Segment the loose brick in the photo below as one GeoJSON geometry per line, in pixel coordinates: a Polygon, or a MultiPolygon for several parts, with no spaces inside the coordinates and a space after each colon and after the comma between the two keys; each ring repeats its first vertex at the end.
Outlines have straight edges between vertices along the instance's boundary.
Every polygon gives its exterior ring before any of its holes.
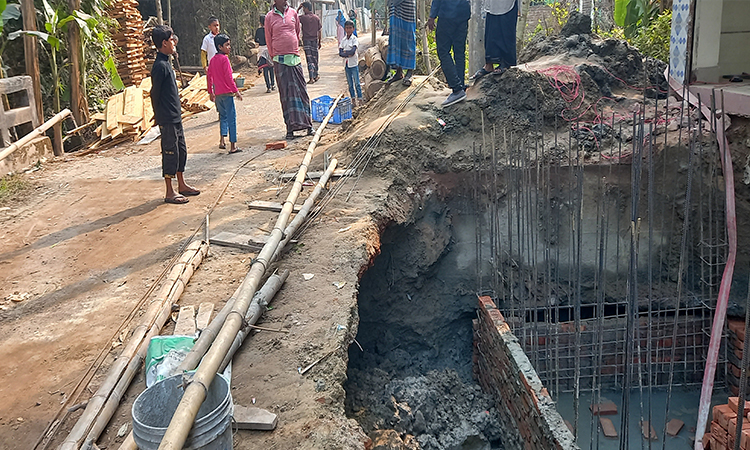
{"type": "Polygon", "coordinates": [[[487,296],[480,296],[478,299],[481,308],[488,310],[491,309],[496,309],[496,306],[491,297],[487,296]]]}
{"type": "Polygon", "coordinates": [[[666,433],[671,436],[677,436],[683,427],[684,426],[684,422],[678,419],[671,419],[667,424],[666,429],[666,433]]]}
{"type": "MultiPolygon", "coordinates": [[[[739,397],[729,397],[728,400],[728,406],[736,413],[738,413],[739,399],[739,397]]],[[[745,400],[745,404],[742,415],[746,415],[749,411],[750,413],[750,401],[745,400]]]]}
{"type": "Polygon", "coordinates": [[[745,326],[744,321],[735,319],[731,319],[726,322],[729,330],[735,334],[739,340],[744,342],[744,334],[745,326]]]}
{"type": "Polygon", "coordinates": [[[274,142],[266,143],[265,148],[267,150],[276,150],[285,148],[287,145],[287,141],[278,141],[274,142]]]}
{"type": "Polygon", "coordinates": [[[597,404],[593,404],[589,407],[593,415],[613,415],[617,414],[617,407],[615,403],[611,401],[607,401],[597,404]]]}
{"type": "Polygon", "coordinates": [[[655,430],[653,426],[650,425],[648,421],[642,421],[641,426],[642,433],[644,437],[645,438],[654,441],[658,440],[658,438],[655,430]]]}
{"type": "Polygon", "coordinates": [[[617,438],[618,436],[616,429],[610,418],[600,417],[599,420],[605,437],[610,438],[617,438]]]}
{"type": "Polygon", "coordinates": [[[729,426],[729,419],[736,418],[737,414],[731,409],[729,405],[716,405],[713,409],[713,420],[717,422],[725,430],[727,430],[729,426]]]}

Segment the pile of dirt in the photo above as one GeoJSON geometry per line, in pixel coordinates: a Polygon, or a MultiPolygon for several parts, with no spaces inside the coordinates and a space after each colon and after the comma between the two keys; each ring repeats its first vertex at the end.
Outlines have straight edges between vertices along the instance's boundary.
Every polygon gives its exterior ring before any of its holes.
{"type": "Polygon", "coordinates": [[[646,96],[650,98],[666,98],[668,87],[664,74],[666,63],[641,54],[638,50],[623,40],[611,38],[601,39],[592,34],[590,18],[573,11],[568,22],[559,35],[550,37],[539,35],[526,46],[519,55],[519,64],[531,63],[545,57],[564,57],[578,60],[577,69],[579,73],[587,73],[598,86],[603,96],[612,97],[612,89],[645,89],[646,96]]]}
{"type": "Polygon", "coordinates": [[[376,368],[366,373],[358,374],[358,378],[366,381],[368,386],[382,386],[382,389],[368,390],[358,389],[353,397],[348,395],[346,405],[347,413],[357,418],[363,429],[373,437],[381,435],[377,430],[394,429],[405,444],[417,440],[420,449],[427,450],[461,449],[476,450],[502,449],[500,421],[491,396],[482,392],[480,387],[474,383],[465,383],[455,371],[448,369],[441,371],[431,371],[425,375],[392,380],[388,374],[376,368]]]}

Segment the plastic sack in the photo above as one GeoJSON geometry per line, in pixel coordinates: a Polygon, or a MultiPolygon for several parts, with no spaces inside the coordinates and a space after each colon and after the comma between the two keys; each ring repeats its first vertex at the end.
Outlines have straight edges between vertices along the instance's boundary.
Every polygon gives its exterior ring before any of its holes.
{"type": "Polygon", "coordinates": [[[156,336],[150,340],[146,358],[145,370],[146,374],[146,386],[149,387],[158,381],[162,380],[171,376],[192,348],[194,344],[194,337],[190,336],[156,336]]]}

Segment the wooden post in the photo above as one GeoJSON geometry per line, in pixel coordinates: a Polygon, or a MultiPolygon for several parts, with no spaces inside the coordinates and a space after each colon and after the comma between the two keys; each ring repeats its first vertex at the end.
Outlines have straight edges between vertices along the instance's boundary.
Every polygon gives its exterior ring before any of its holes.
{"type": "Polygon", "coordinates": [[[530,4],[530,0],[520,0],[520,14],[517,20],[517,30],[516,35],[517,47],[517,51],[520,52],[524,45],[524,38],[527,25],[527,21],[530,4]]]}
{"type": "Polygon", "coordinates": [[[372,28],[371,33],[371,45],[376,45],[376,13],[374,9],[375,3],[374,1],[371,1],[370,5],[371,21],[372,28]]]}
{"type": "MultiPolygon", "coordinates": [[[[82,94],[81,59],[81,52],[80,31],[76,21],[71,21],[68,26],[69,51],[70,59],[70,98],[72,114],[77,126],[88,122],[88,110],[85,99],[82,94]]],[[[69,6],[72,12],[80,8],[80,0],[69,0],[69,6]]]]}
{"type": "Polygon", "coordinates": [[[485,65],[484,37],[485,21],[482,15],[482,0],[471,0],[471,17],[469,21],[469,30],[468,34],[469,50],[469,74],[472,75],[478,70],[485,65]]]}
{"type": "Polygon", "coordinates": [[[157,19],[158,25],[163,25],[164,23],[163,18],[163,14],[162,9],[161,0],[155,0],[156,11],[157,15],[157,19]]]}
{"type": "Polygon", "coordinates": [[[429,47],[427,36],[427,28],[426,23],[427,19],[426,14],[426,0],[418,0],[418,5],[422,29],[421,32],[422,46],[423,52],[424,62],[428,75],[432,71],[431,67],[429,47]]]}
{"type": "MultiPolygon", "coordinates": [[[[26,72],[32,79],[34,97],[36,104],[36,111],[38,118],[38,123],[43,123],[44,112],[42,104],[42,99],[37,45],[37,38],[33,36],[24,36],[24,48],[26,72]]],[[[21,0],[24,30],[29,31],[37,31],[36,22],[36,11],[33,0],[21,0]]]]}

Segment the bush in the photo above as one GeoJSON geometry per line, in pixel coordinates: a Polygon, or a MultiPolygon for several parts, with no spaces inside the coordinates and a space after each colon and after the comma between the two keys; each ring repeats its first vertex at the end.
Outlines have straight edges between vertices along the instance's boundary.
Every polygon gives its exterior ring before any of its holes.
{"type": "Polygon", "coordinates": [[[649,23],[649,25],[638,30],[635,36],[629,39],[629,43],[636,47],[643,54],[668,63],[669,59],[669,55],[672,13],[671,10],[665,10],[654,20],[649,23]]]}

